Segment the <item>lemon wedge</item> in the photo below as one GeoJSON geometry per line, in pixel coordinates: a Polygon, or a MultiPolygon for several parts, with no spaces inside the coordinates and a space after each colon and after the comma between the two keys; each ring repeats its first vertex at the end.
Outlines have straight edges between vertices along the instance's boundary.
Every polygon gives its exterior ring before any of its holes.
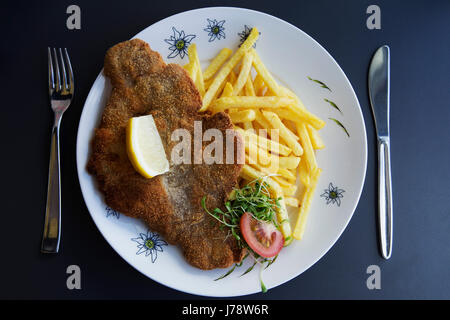
{"type": "Polygon", "coordinates": [[[169,171],[169,163],[167,159],[163,144],[152,115],[145,115],[147,116],[134,117],[129,120],[127,124],[126,136],[127,154],[134,168],[143,176],[147,178],[151,178],[169,171]]]}

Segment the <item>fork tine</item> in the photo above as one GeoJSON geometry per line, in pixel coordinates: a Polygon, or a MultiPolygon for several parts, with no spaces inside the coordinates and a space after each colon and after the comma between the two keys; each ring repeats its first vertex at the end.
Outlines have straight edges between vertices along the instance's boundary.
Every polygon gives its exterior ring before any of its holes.
{"type": "Polygon", "coordinates": [[[51,51],[50,47],[48,47],[48,81],[49,91],[51,91],[53,90],[55,85],[54,80],[54,74],[52,58],[51,51]]]}
{"type": "Polygon", "coordinates": [[[68,90],[66,74],[64,59],[63,57],[61,48],[59,48],[59,56],[61,64],[62,78],[63,82],[62,83],[62,90],[63,92],[67,90],[68,90]]]}
{"type": "Polygon", "coordinates": [[[64,48],[64,53],[67,66],[69,77],[69,89],[72,94],[73,94],[74,90],[74,78],[71,64],[67,49],[68,48],[64,48]]]}
{"type": "Polygon", "coordinates": [[[55,61],[56,73],[56,87],[55,87],[58,92],[61,89],[60,74],[58,59],[58,58],[55,47],[54,49],[53,47],[53,57],[55,61]]]}

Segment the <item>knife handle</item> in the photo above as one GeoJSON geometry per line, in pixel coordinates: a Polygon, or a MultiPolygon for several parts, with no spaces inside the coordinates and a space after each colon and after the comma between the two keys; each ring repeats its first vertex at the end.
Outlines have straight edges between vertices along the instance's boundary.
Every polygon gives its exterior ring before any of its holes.
{"type": "Polygon", "coordinates": [[[390,142],[389,137],[379,137],[378,142],[379,170],[379,209],[378,213],[379,217],[379,230],[380,248],[383,258],[388,259],[390,258],[392,251],[393,230],[392,193],[391,175],[390,156],[390,142]]]}

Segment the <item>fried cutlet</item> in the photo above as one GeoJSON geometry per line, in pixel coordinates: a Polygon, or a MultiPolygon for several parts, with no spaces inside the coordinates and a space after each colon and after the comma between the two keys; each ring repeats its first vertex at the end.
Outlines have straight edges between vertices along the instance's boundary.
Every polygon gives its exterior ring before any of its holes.
{"type": "MultiPolygon", "coordinates": [[[[203,131],[212,128],[217,128],[225,135],[225,130],[234,128],[226,113],[208,114],[198,114],[202,103],[201,98],[192,80],[181,66],[174,64],[165,64],[159,53],[151,50],[148,44],[141,40],[135,39],[117,44],[108,50],[105,59],[104,74],[111,79],[112,91],[103,113],[99,127],[95,131],[92,143],[92,151],[88,164],[88,171],[97,178],[98,185],[104,196],[107,205],[125,215],[141,219],[154,231],[159,233],[171,244],[178,245],[189,263],[201,269],[225,268],[241,260],[245,252],[218,222],[202,209],[201,200],[205,195],[207,208],[223,208],[228,195],[236,184],[243,162],[243,140],[238,134],[235,138],[234,150],[235,164],[174,164],[171,160],[172,149],[178,142],[172,141],[171,135],[174,130],[182,128],[188,130],[193,138],[194,121],[201,121],[203,131]],[[153,115],[171,166],[170,171],[150,179],[145,178],[135,171],[127,156],[126,147],[126,125],[130,118],[149,114],[153,115]]],[[[226,154],[225,143],[223,153],[226,154]]]]}

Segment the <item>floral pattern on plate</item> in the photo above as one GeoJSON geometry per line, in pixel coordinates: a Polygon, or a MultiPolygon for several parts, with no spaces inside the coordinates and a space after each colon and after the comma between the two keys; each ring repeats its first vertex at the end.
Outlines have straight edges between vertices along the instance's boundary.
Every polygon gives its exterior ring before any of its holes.
{"type": "Polygon", "coordinates": [[[218,21],[215,19],[207,19],[208,23],[208,26],[203,30],[207,32],[208,32],[209,39],[208,42],[211,42],[217,39],[218,40],[225,39],[226,37],[224,30],[225,30],[224,26],[225,20],[218,21]]]}
{"type": "Polygon", "coordinates": [[[170,36],[169,39],[164,39],[165,42],[170,45],[169,50],[172,52],[166,57],[169,58],[174,58],[178,56],[180,56],[182,60],[187,53],[187,49],[191,42],[196,36],[197,35],[189,34],[185,34],[184,30],[179,31],[174,27],[172,27],[173,35],[170,36]]]}
{"type": "Polygon", "coordinates": [[[332,204],[337,204],[338,208],[341,204],[341,200],[343,197],[344,190],[334,186],[330,181],[328,188],[323,191],[325,192],[320,195],[320,196],[324,198],[325,198],[326,202],[327,205],[331,203],[332,204]]]}
{"type": "Polygon", "coordinates": [[[162,239],[157,233],[152,232],[149,230],[145,233],[139,233],[139,236],[131,239],[133,241],[137,243],[138,250],[135,255],[139,255],[145,253],[145,257],[151,256],[152,263],[156,262],[158,252],[163,252],[163,246],[168,246],[167,242],[162,239]]]}

